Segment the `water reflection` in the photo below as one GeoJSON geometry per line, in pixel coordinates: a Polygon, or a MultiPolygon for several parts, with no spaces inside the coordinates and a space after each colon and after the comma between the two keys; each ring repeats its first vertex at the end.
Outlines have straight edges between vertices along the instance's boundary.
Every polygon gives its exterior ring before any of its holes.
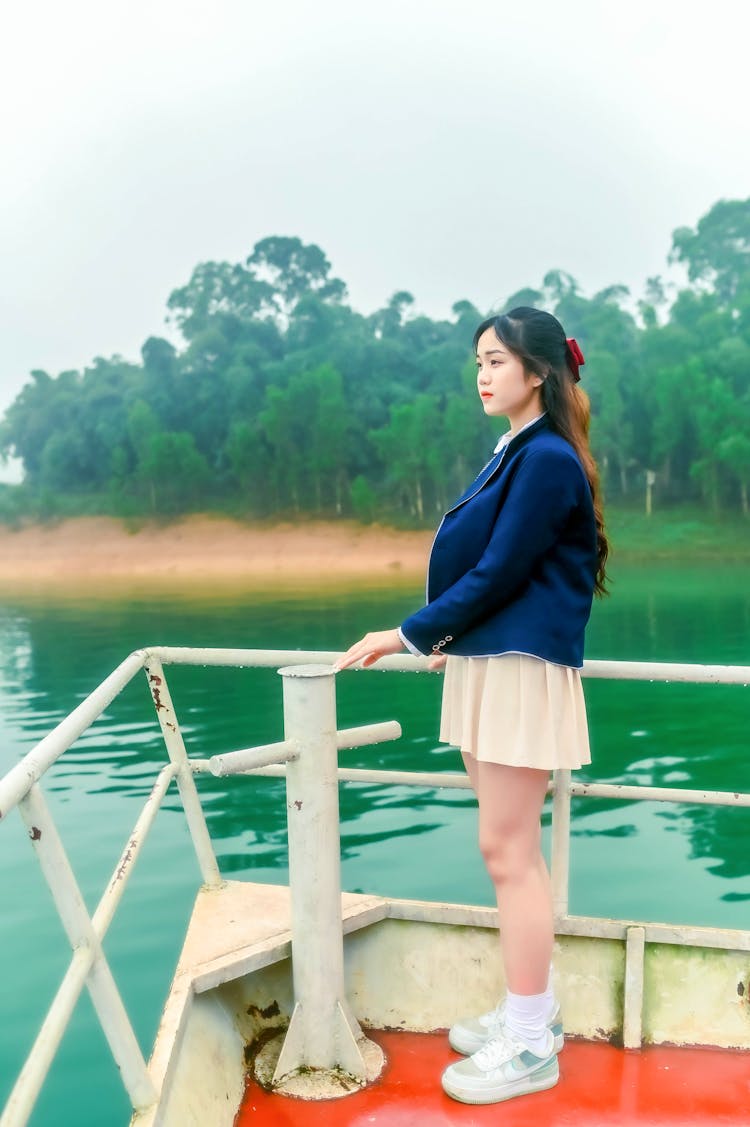
{"type": "MultiPolygon", "coordinates": [[[[93,604],[73,601],[50,605],[31,600],[0,608],[0,704],[3,734],[0,768],[4,770],[71,710],[128,652],[152,638],[178,644],[338,648],[362,631],[399,619],[420,599],[417,592],[256,596],[222,601],[128,599],[93,604]]],[[[595,763],[580,775],[612,782],[714,789],[750,789],[746,766],[747,692],[740,687],[668,685],[585,681],[595,763]]],[[[729,904],[749,895],[750,858],[740,845],[748,830],[747,811],[699,806],[673,807],[587,799],[573,801],[573,836],[582,842],[596,838],[601,845],[583,865],[579,893],[591,913],[607,898],[615,865],[627,903],[619,914],[637,915],[643,888],[628,875],[660,848],[665,833],[683,841],[688,861],[694,863],[664,896],[674,895],[682,917],[685,884],[695,881],[694,922],[710,921],[719,899],[729,904]]],[[[653,570],[619,575],[611,599],[596,606],[587,650],[590,656],[731,663],[742,659],[750,616],[750,598],[742,569],[722,573],[653,570]]],[[[348,784],[341,788],[342,858],[355,883],[368,887],[367,863],[420,896],[426,870],[435,868],[435,847],[450,851],[454,826],[468,873],[438,893],[449,899],[487,892],[475,849],[473,800],[469,794],[422,788],[383,788],[348,784]],[[398,850],[395,843],[419,838],[422,844],[398,850]]],[[[69,808],[72,840],[90,840],[75,822],[84,795],[144,797],[166,755],[144,676],[138,676],[50,773],[47,787],[62,809],[69,808]]],[[[167,675],[189,754],[198,757],[282,739],[281,682],[274,670],[225,670],[170,667],[167,675]]],[[[342,766],[407,770],[461,770],[458,754],[435,745],[440,684],[437,676],[346,674],[338,679],[338,716],[342,728],[392,718],[402,722],[404,737],[392,743],[342,752],[342,766]]],[[[224,871],[282,877],[287,862],[282,784],[277,780],[221,780],[201,776],[197,783],[224,871]]],[[[97,834],[104,852],[110,836],[111,804],[103,803],[97,834]]],[[[171,790],[164,809],[180,811],[179,797],[171,790]]]]}

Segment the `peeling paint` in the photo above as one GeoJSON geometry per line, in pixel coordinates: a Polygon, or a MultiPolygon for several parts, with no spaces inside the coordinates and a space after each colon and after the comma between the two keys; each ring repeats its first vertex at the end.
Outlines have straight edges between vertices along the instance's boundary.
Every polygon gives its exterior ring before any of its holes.
{"type": "Polygon", "coordinates": [[[32,841],[37,841],[41,839],[42,833],[40,829],[36,826],[32,826],[29,835],[32,841]]]}

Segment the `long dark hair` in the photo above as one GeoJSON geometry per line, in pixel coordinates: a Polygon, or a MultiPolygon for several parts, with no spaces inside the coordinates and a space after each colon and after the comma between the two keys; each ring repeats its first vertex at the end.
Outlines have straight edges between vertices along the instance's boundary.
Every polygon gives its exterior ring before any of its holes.
{"type": "Polygon", "coordinates": [[[606,593],[606,564],[609,548],[604,525],[598,470],[589,445],[590,406],[588,396],[576,383],[568,359],[566,336],[561,324],[551,313],[522,305],[505,314],[488,318],[476,328],[473,340],[474,352],[482,333],[491,328],[506,347],[521,360],[527,375],[534,374],[543,380],[541,387],[542,402],[551,427],[573,446],[581,462],[590,487],[596,521],[598,563],[594,591],[599,595],[606,593]]]}

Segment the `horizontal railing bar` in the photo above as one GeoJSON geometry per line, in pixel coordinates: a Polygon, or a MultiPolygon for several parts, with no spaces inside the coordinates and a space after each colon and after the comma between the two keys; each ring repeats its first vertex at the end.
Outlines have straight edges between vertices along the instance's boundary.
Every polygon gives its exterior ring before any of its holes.
{"type": "MultiPolygon", "coordinates": [[[[467,775],[441,773],[397,772],[349,768],[338,768],[338,780],[343,782],[397,784],[434,788],[471,789],[471,784],[467,775]]],[[[287,771],[283,765],[271,765],[237,772],[242,775],[281,778],[285,777],[287,771]]],[[[197,774],[211,773],[210,760],[206,759],[190,758],[191,769],[197,774]]]]}
{"type": "Polygon", "coordinates": [[[214,776],[219,777],[244,773],[254,769],[274,764],[283,764],[299,757],[299,747],[296,741],[288,740],[212,756],[208,761],[208,769],[214,776]]]}
{"type": "Polygon", "coordinates": [[[134,651],[112,673],[0,780],[0,819],[4,818],[26,795],[32,787],[49,768],[100,715],[122,689],[144,665],[145,656],[142,651],[134,651]]]}
{"type": "MultiPolygon", "coordinates": [[[[340,651],[274,650],[173,647],[155,647],[134,652],[71,713],[0,780],[0,818],[4,817],[21,799],[27,791],[100,714],[123,687],[145,663],[150,655],[171,663],[273,668],[285,664],[304,664],[312,660],[336,662],[340,651]]],[[[750,684],[750,666],[731,666],[652,662],[618,661],[592,659],[584,662],[583,675],[594,678],[696,683],[750,684]]],[[[424,671],[428,669],[428,659],[405,655],[393,655],[379,660],[376,669],[396,671],[424,671]]]]}
{"type": "Polygon", "coordinates": [[[750,666],[724,665],[706,665],[687,663],[648,662],[592,659],[584,661],[582,672],[584,677],[624,680],[643,680],[665,682],[740,684],[747,686],[750,682],[750,666]]]}
{"type": "Polygon", "coordinates": [[[338,750],[349,750],[378,743],[399,739],[402,734],[401,724],[396,721],[385,721],[337,731],[336,736],[338,750]]]}
{"type": "MultiPolygon", "coordinates": [[[[683,925],[571,915],[555,916],[554,926],[556,935],[624,940],[630,927],[644,927],[647,942],[737,951],[750,951],[750,931],[693,925],[683,925]]],[[[394,898],[386,900],[388,918],[415,922],[438,923],[496,929],[498,925],[498,913],[496,907],[429,901],[413,901],[394,898]]]]}
{"type": "MultiPolygon", "coordinates": [[[[216,777],[240,774],[258,773],[261,768],[286,763],[298,756],[298,747],[295,741],[288,740],[227,753],[216,755],[205,761],[208,771],[216,777]]],[[[394,720],[337,731],[336,737],[339,750],[351,749],[400,738],[402,732],[400,724],[394,720]]]]}
{"type": "MultiPolygon", "coordinates": [[[[582,673],[585,677],[628,680],[676,681],[694,683],[750,684],[750,666],[726,665],[706,665],[691,663],[625,661],[598,659],[589,659],[584,662],[582,673]]],[[[303,664],[315,661],[333,664],[342,654],[338,651],[264,650],[174,647],[154,646],[145,651],[168,663],[272,667],[283,664],[303,664]]],[[[429,658],[403,654],[384,657],[366,671],[429,671],[429,658]]]]}
{"type": "MultiPolygon", "coordinates": [[[[612,784],[588,783],[571,783],[570,793],[576,797],[608,798],[626,801],[651,801],[745,807],[750,807],[750,793],[696,790],[686,788],[665,788],[612,784]]],[[[338,779],[343,782],[390,784],[441,789],[472,789],[467,775],[444,772],[420,772],[338,768],[338,779]]],[[[241,772],[242,774],[272,777],[285,777],[284,766],[259,768],[241,772]]],[[[210,770],[208,759],[190,759],[193,772],[202,773],[210,770]]],[[[553,793],[553,785],[549,784],[548,793],[553,793]]]]}
{"type": "Polygon", "coordinates": [[[575,782],[570,787],[571,796],[582,797],[609,798],[619,800],[653,801],[724,806],[750,807],[750,794],[741,792],[733,792],[694,790],[687,788],[666,788],[630,785],[575,782]]]}
{"type": "Polygon", "coordinates": [[[725,929],[716,927],[688,925],[677,925],[644,921],[613,920],[602,917],[568,916],[555,918],[555,930],[557,934],[587,937],[624,939],[630,927],[643,927],[647,942],[738,951],[750,951],[750,930],[725,929]]]}
{"type": "MultiPolygon", "coordinates": [[[[263,667],[277,668],[283,666],[316,663],[333,665],[342,655],[342,651],[253,649],[200,648],[148,646],[147,655],[157,657],[165,664],[178,664],[214,666],[263,667]]],[[[428,658],[418,658],[404,654],[400,659],[406,672],[427,668],[428,658]]],[[[378,668],[388,659],[383,659],[378,668]]]]}

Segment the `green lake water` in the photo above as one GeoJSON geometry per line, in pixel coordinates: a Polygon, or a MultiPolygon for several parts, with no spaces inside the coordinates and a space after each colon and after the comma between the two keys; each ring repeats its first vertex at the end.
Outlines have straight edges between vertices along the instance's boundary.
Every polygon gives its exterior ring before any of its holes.
{"type": "MultiPolygon", "coordinates": [[[[421,601],[418,588],[387,591],[148,595],[0,598],[0,774],[5,772],[133,650],[147,644],[340,649],[365,631],[395,625],[421,601]]],[[[573,912],[750,928],[750,811],[584,799],[573,801],[571,908],[573,912]]],[[[585,681],[594,762],[579,777],[617,782],[749,791],[749,695],[747,687],[585,681]]],[[[400,896],[491,904],[493,895],[476,850],[476,809],[468,793],[348,784],[341,787],[342,878],[345,888],[400,896]]],[[[588,634],[587,657],[750,665],[750,590],[744,565],[657,565],[617,569],[611,597],[596,604],[588,634]]],[[[46,793],[90,911],[96,906],[165,753],[144,677],[139,676],[45,778],[46,793]]],[[[149,1053],[200,875],[175,791],[170,791],[104,946],[145,1054],[149,1053]]],[[[0,945],[4,958],[0,1036],[0,1107],[4,1102],[67,965],[70,952],[20,819],[16,811],[0,825],[0,945]]],[[[281,682],[274,670],[166,669],[189,753],[198,756],[274,741],[282,737],[281,682]]],[[[337,679],[339,726],[398,718],[404,730],[400,741],[341,753],[343,765],[457,771],[460,756],[436,742],[440,684],[439,676],[349,672],[337,679]]],[[[275,779],[199,779],[199,788],[222,871],[229,878],[286,881],[283,782],[275,779]]],[[[34,1127],[119,1127],[128,1121],[128,1104],[87,996],[83,996],[31,1121],[34,1127]]]]}

